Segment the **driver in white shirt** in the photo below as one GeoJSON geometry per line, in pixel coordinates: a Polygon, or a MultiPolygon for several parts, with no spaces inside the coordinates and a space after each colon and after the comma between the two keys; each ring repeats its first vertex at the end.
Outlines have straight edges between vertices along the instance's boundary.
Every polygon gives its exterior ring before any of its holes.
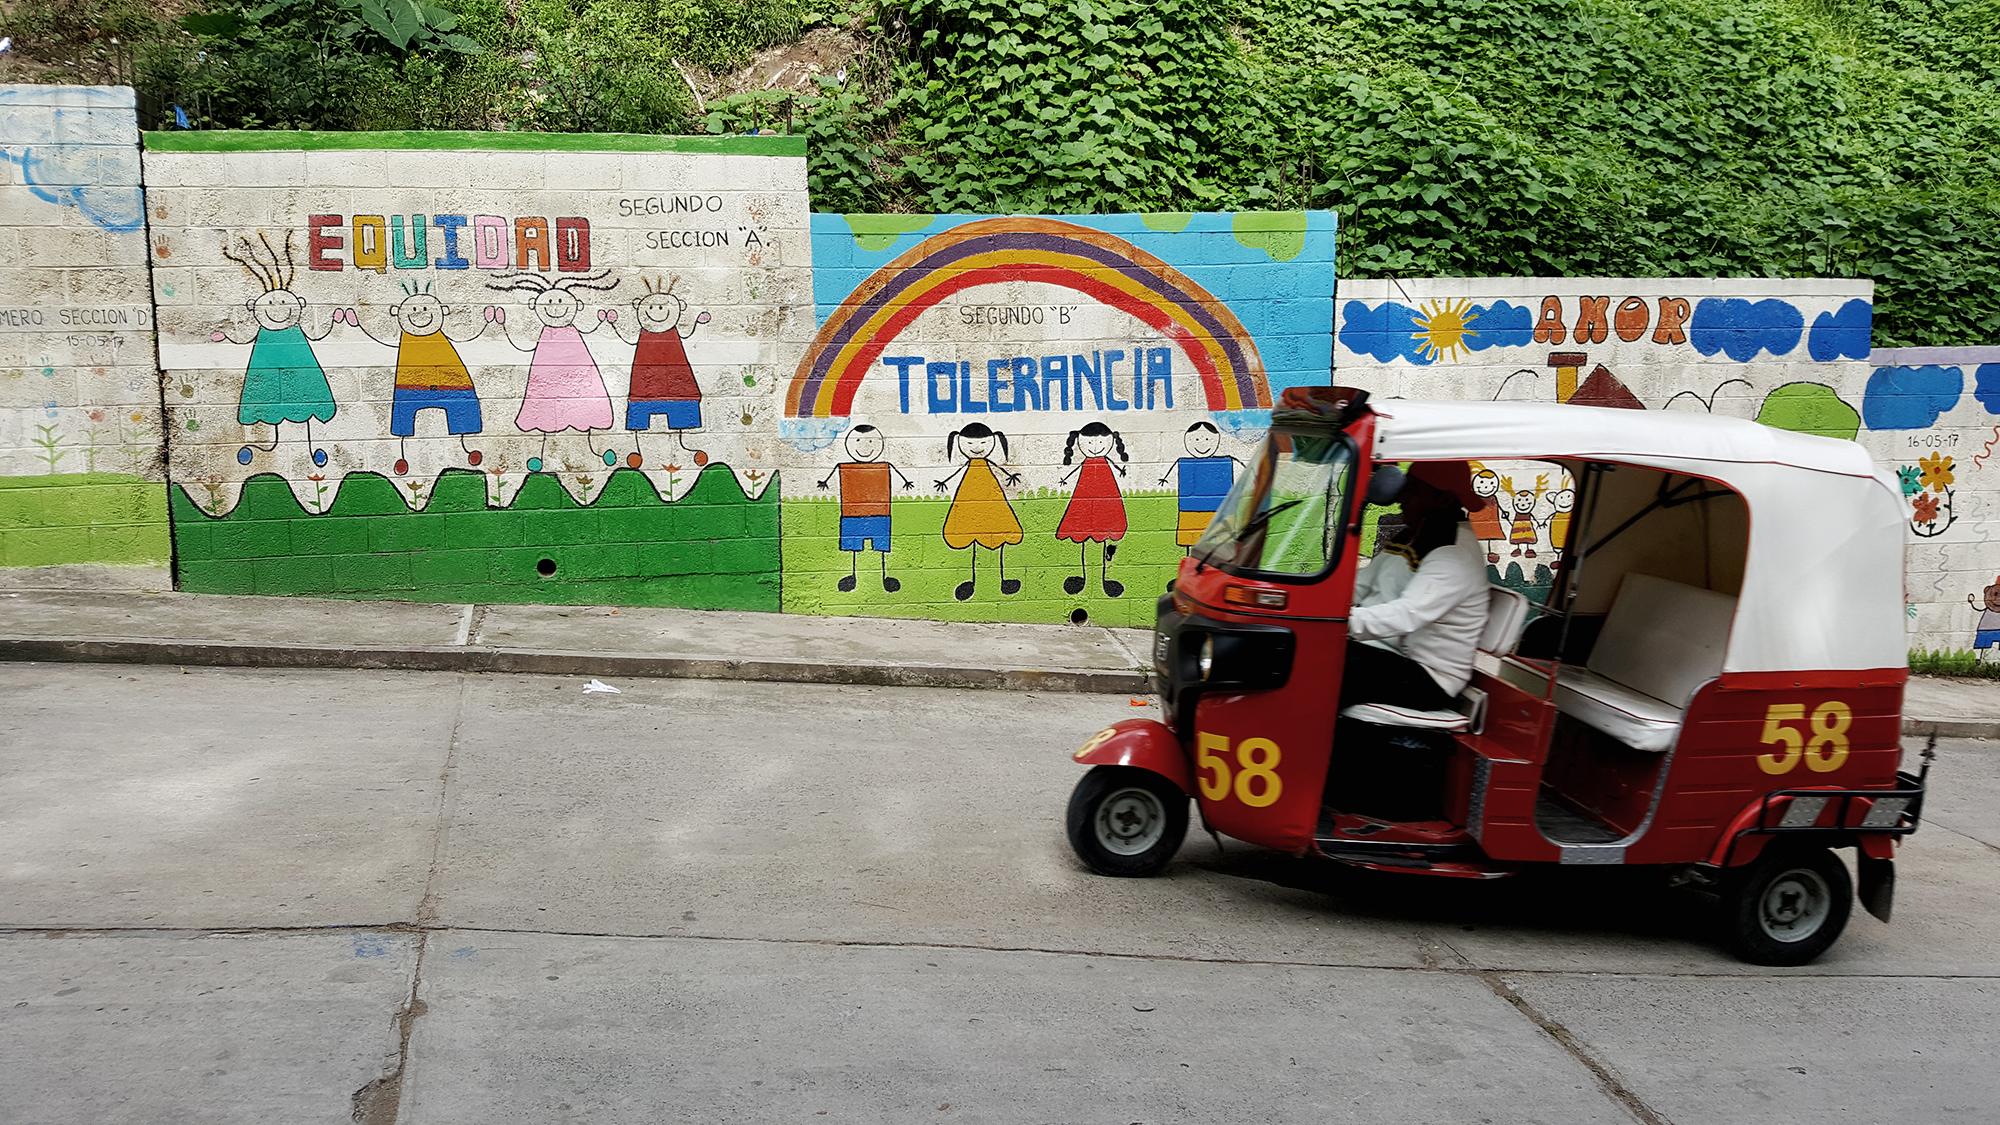
{"type": "Polygon", "coordinates": [[[1402,509],[1404,528],[1382,544],[1358,577],[1339,706],[1373,702],[1417,710],[1448,710],[1471,678],[1474,652],[1486,622],[1489,584],[1479,544],[1464,516],[1485,502],[1472,490],[1469,472],[1463,461],[1414,464],[1397,499],[1402,509]]]}

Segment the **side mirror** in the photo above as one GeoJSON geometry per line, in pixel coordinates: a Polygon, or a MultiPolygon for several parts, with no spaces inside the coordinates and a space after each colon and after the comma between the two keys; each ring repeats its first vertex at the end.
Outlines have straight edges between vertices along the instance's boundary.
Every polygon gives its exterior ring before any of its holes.
{"type": "Polygon", "coordinates": [[[1406,474],[1397,466],[1390,464],[1376,466],[1372,472],[1365,496],[1366,504],[1380,506],[1395,503],[1406,483],[1406,474]]]}

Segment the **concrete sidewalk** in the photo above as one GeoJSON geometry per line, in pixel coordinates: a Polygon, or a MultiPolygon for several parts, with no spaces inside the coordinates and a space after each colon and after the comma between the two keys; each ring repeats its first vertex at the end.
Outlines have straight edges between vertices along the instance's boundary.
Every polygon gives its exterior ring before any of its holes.
{"type": "MultiPolygon", "coordinates": [[[[350,668],[762,680],[901,686],[1003,688],[1149,694],[1149,631],[1091,626],[963,623],[660,609],[518,605],[450,605],[213,595],[19,591],[0,593],[0,659],[267,667],[350,668]]],[[[1912,680],[1904,707],[1906,734],[2000,739],[2000,681],[1922,678],[1912,680]]]]}
{"type": "Polygon", "coordinates": [[[1138,694],[1149,692],[1148,631],[1062,625],[984,624],[664,609],[514,605],[453,605],[220,595],[57,592],[0,592],[0,659],[240,666],[511,672],[598,677],[643,676],[909,686],[1010,688],[1138,694]]]}

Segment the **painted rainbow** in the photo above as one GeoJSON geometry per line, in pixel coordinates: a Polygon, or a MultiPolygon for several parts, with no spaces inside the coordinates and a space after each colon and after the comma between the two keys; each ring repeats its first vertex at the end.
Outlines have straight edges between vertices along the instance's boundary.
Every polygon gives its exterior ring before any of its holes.
{"type": "Polygon", "coordinates": [[[1272,402],[1263,366],[1249,333],[1227,306],[1181,272],[1117,236],[1060,220],[1031,217],[1000,217],[969,222],[931,236],[868,276],[823,324],[789,386],[786,411],[791,417],[844,417],[850,414],[855,394],[884,351],[917,316],[953,294],[975,286],[1010,281],[1029,281],[1061,286],[1132,315],[1164,335],[1186,353],[1201,377],[1209,411],[1269,408],[1272,402]]]}

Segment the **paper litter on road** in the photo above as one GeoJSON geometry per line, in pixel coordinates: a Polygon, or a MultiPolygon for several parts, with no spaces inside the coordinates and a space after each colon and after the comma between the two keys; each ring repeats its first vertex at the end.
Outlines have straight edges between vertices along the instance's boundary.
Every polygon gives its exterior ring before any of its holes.
{"type": "Polygon", "coordinates": [[[596,679],[592,679],[583,688],[584,694],[599,693],[622,694],[621,690],[613,686],[604,683],[596,679]]]}

